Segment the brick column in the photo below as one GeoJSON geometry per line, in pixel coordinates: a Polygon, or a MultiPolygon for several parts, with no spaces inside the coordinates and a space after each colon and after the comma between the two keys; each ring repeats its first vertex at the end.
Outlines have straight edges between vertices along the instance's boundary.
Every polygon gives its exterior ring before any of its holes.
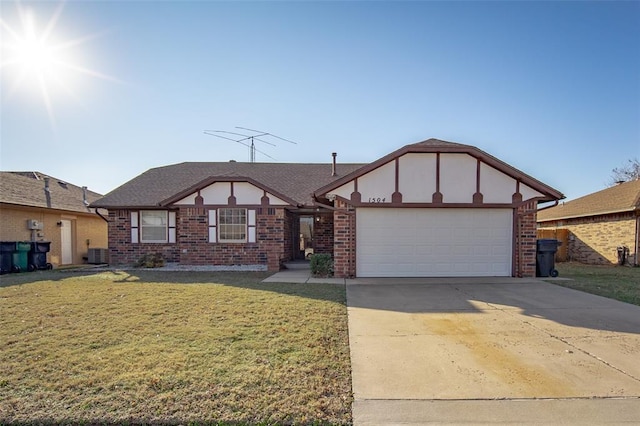
{"type": "Polygon", "coordinates": [[[340,278],[345,278],[354,277],[356,269],[355,260],[355,211],[347,212],[349,206],[343,201],[337,199],[334,206],[340,210],[334,211],[334,248],[333,252],[334,258],[334,276],[340,278]]]}
{"type": "Polygon", "coordinates": [[[516,225],[515,229],[517,233],[516,237],[515,258],[516,263],[515,272],[515,276],[524,278],[536,276],[536,265],[537,215],[535,212],[538,203],[534,200],[522,205],[516,209],[516,225]]]}

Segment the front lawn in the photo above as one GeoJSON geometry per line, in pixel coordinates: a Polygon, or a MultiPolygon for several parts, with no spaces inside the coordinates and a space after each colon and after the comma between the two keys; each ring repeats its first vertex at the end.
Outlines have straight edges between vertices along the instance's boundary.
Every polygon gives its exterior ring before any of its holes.
{"type": "Polygon", "coordinates": [[[597,266],[566,262],[568,263],[556,263],[556,268],[559,272],[561,278],[570,278],[572,281],[551,281],[555,284],[618,300],[636,305],[640,305],[640,267],[614,266],[597,266]]]}
{"type": "Polygon", "coordinates": [[[351,387],[345,292],[344,286],[313,284],[262,284],[265,273],[160,272],[156,271],[81,273],[53,271],[5,275],[0,280],[0,423],[212,423],[216,422],[278,424],[305,423],[351,424],[351,387]]]}

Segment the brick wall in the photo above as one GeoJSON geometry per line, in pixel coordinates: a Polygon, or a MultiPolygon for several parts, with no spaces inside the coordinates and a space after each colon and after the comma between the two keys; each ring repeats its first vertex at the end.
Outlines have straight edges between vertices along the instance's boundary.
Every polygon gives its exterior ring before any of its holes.
{"type": "Polygon", "coordinates": [[[298,250],[299,244],[299,217],[287,210],[285,210],[283,227],[284,225],[284,234],[283,257],[282,261],[292,260],[294,258],[296,250],[298,250]]]}
{"type": "Polygon", "coordinates": [[[162,253],[167,261],[190,265],[265,265],[272,271],[279,270],[281,259],[286,259],[285,246],[285,210],[281,208],[256,208],[256,243],[208,243],[208,209],[201,207],[181,207],[176,215],[176,243],[172,244],[143,243],[131,244],[130,212],[126,210],[110,211],[109,237],[110,263],[115,265],[134,264],[144,253],[162,253]]]}
{"type": "Polygon", "coordinates": [[[332,215],[326,215],[316,215],[316,219],[314,221],[314,253],[319,254],[329,254],[333,256],[334,244],[334,228],[332,215]]]}
{"type": "Polygon", "coordinates": [[[540,229],[565,229],[569,232],[567,260],[590,264],[603,265],[618,263],[617,246],[627,246],[630,252],[628,258],[632,264],[637,263],[636,242],[636,224],[638,219],[633,212],[613,214],[546,222],[540,224],[540,229]]]}
{"type": "Polygon", "coordinates": [[[537,216],[535,212],[537,204],[534,200],[520,206],[516,211],[515,229],[516,233],[515,244],[515,265],[514,269],[516,277],[536,277],[536,266],[537,216]]]}
{"type": "Polygon", "coordinates": [[[166,261],[171,262],[177,262],[179,259],[179,253],[177,244],[151,244],[149,243],[131,244],[131,224],[130,211],[126,210],[110,210],[108,227],[109,231],[108,239],[109,253],[109,262],[113,265],[126,265],[136,263],[145,253],[161,253],[166,261]]]}
{"type": "Polygon", "coordinates": [[[355,256],[355,211],[347,212],[348,205],[344,202],[340,200],[336,200],[334,206],[341,210],[334,211],[333,224],[334,232],[334,276],[340,278],[354,277],[356,273],[355,256]]]}

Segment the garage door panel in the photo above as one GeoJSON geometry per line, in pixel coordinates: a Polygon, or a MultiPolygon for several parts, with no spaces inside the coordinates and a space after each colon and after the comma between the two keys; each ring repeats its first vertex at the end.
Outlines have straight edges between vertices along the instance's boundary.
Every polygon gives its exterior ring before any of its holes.
{"type": "Polygon", "coordinates": [[[357,255],[357,275],[362,277],[387,276],[511,276],[512,239],[512,209],[413,209],[361,208],[356,211],[357,255]]]}

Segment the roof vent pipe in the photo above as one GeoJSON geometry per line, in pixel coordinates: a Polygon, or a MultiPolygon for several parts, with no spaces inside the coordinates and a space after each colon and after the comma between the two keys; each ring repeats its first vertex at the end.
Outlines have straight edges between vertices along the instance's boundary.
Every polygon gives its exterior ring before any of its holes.
{"type": "Polygon", "coordinates": [[[52,207],[51,197],[51,193],[49,185],[50,180],[49,177],[44,177],[44,181],[45,187],[44,189],[45,193],[45,197],[47,209],[52,207]]]}
{"type": "Polygon", "coordinates": [[[87,186],[83,186],[82,188],[83,194],[83,204],[88,207],[89,203],[87,199],[87,186]]]}
{"type": "Polygon", "coordinates": [[[337,154],[338,153],[334,152],[332,154],[332,176],[336,176],[337,173],[336,168],[336,158],[337,154]]]}

